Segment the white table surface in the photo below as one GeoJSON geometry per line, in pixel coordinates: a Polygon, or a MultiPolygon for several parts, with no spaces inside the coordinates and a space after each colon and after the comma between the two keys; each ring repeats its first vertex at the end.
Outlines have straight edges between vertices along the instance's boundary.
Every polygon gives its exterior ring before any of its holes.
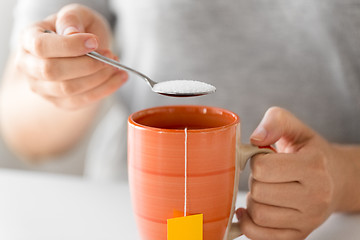
{"type": "MultiPolygon", "coordinates": [[[[129,190],[127,183],[98,183],[84,180],[80,178],[58,175],[0,169],[0,239],[11,240],[74,240],[115,240],[119,239],[126,240],[139,240],[130,203],[129,190]]],[[[360,240],[360,214],[345,215],[341,214],[334,214],[319,228],[307,238],[311,240],[360,240]]],[[[245,206],[245,192],[240,192],[238,198],[238,206],[245,206]]],[[[243,236],[239,240],[248,239],[243,236]]]]}

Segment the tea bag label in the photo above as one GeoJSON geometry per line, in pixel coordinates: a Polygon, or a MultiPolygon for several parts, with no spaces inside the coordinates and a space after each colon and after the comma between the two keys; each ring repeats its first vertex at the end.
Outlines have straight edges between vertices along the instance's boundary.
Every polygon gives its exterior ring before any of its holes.
{"type": "Polygon", "coordinates": [[[187,216],[187,139],[187,127],[184,131],[185,135],[185,165],[184,170],[185,168],[184,179],[185,179],[184,186],[184,213],[174,209],[174,218],[168,219],[167,222],[167,240],[203,240],[203,214],[199,214],[191,215],[187,216]]]}
{"type": "Polygon", "coordinates": [[[167,240],[203,240],[203,214],[199,214],[195,215],[192,215],[188,216],[169,219],[167,221],[167,240]]]}

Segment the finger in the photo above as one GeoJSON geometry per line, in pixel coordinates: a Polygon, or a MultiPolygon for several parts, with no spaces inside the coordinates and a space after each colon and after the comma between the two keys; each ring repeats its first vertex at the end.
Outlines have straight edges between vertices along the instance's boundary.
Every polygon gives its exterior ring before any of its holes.
{"type": "Polygon", "coordinates": [[[306,158],[302,157],[302,154],[280,153],[274,154],[259,154],[253,157],[250,162],[250,165],[252,172],[253,177],[257,180],[262,182],[273,183],[280,183],[287,182],[302,181],[307,173],[303,170],[307,168],[309,162],[306,158]]]}
{"type": "Polygon", "coordinates": [[[280,207],[292,208],[299,211],[305,198],[304,194],[306,189],[303,185],[297,182],[281,183],[266,183],[255,180],[253,177],[250,177],[250,195],[252,199],[259,203],[280,207]]]}
{"type": "Polygon", "coordinates": [[[249,239],[264,240],[279,240],[300,239],[304,239],[300,237],[301,233],[299,231],[292,229],[284,229],[272,228],[262,227],[255,224],[245,209],[240,208],[236,212],[237,217],[239,221],[239,226],[244,235],[246,235],[249,239]]]}
{"type": "Polygon", "coordinates": [[[289,112],[281,108],[277,107],[271,107],[265,114],[262,120],[259,125],[251,136],[251,142],[256,145],[262,146],[274,144],[281,138],[285,139],[294,145],[300,145],[300,146],[314,135],[314,132],[289,112]]]}
{"type": "Polygon", "coordinates": [[[44,59],[36,57],[28,53],[23,52],[21,56],[21,61],[18,66],[26,73],[30,75],[34,78],[50,81],[60,81],[88,76],[108,66],[106,64],[91,58],[87,56],[74,57],[66,58],[58,58],[44,59]]]}
{"type": "Polygon", "coordinates": [[[302,216],[301,212],[290,208],[278,207],[264,204],[256,202],[250,195],[248,195],[247,202],[247,211],[251,218],[254,223],[259,226],[263,227],[274,228],[289,229],[298,230],[301,228],[302,216]]]}
{"type": "Polygon", "coordinates": [[[110,77],[118,70],[111,67],[107,67],[91,75],[75,79],[60,81],[44,81],[40,79],[31,79],[30,82],[33,90],[40,95],[44,96],[53,97],[68,97],[89,91],[97,87],[107,81],[109,77],[110,77]]]}
{"type": "Polygon", "coordinates": [[[61,35],[67,35],[75,33],[84,32],[89,25],[92,24],[93,20],[93,15],[90,10],[86,7],[82,5],[78,4],[69,4],[64,7],[58,12],[56,22],[56,32],[61,35]]]}
{"type": "Polygon", "coordinates": [[[65,36],[60,35],[55,33],[49,33],[43,32],[47,29],[41,26],[35,25],[24,30],[22,37],[22,42],[21,42],[23,49],[37,57],[46,58],[69,57],[73,57],[85,55],[87,53],[96,50],[98,47],[98,39],[95,35],[88,33],[82,33],[65,36]]]}
{"type": "Polygon", "coordinates": [[[123,71],[117,71],[103,84],[96,88],[84,93],[65,98],[44,97],[53,103],[60,108],[71,110],[78,109],[87,106],[96,102],[112,94],[126,82],[127,78],[127,74],[123,71]]]}

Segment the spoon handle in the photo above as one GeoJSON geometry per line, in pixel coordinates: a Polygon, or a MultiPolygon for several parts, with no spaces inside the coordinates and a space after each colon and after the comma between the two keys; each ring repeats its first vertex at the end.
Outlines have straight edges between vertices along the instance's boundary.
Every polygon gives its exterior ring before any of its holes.
{"type": "Polygon", "coordinates": [[[104,56],[95,51],[92,51],[92,52],[85,54],[95,59],[110,65],[114,67],[119,68],[123,70],[135,71],[137,71],[121,64],[118,62],[114,60],[104,56]]]}
{"type": "MultiPolygon", "coordinates": [[[[100,61],[120,69],[129,71],[134,73],[145,79],[144,80],[150,85],[151,88],[158,83],[152,80],[147,76],[140,72],[124,65],[120,64],[119,62],[104,56],[99,53],[95,51],[93,51],[86,54],[86,55],[100,61]]],[[[46,29],[45,28],[44,33],[52,33],[56,34],[57,33],[51,30],[46,29]]]]}
{"type": "Polygon", "coordinates": [[[146,80],[147,80],[151,87],[152,87],[157,83],[153,81],[148,77],[140,72],[137,71],[131,68],[121,64],[119,62],[104,56],[95,51],[93,51],[86,54],[86,55],[100,61],[110,65],[117,68],[124,70],[130,71],[140,76],[146,80]]]}

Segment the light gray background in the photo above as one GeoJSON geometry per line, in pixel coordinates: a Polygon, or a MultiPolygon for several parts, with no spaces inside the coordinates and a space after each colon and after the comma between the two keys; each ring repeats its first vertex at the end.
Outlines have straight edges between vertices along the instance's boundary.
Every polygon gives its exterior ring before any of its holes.
{"type": "MultiPolygon", "coordinates": [[[[83,175],[83,163],[80,156],[76,154],[72,153],[72,157],[63,156],[63,158],[53,161],[46,162],[45,164],[31,164],[16,157],[5,145],[0,133],[0,168],[11,168],[28,170],[70,174],[75,175],[83,175]]],[[[17,1],[5,0],[0,2],[0,27],[1,31],[0,44],[0,75],[1,73],[0,81],[2,81],[3,72],[9,55],[10,46],[9,42],[10,38],[13,21],[13,12],[15,5],[17,1]]]]}
{"type": "MultiPolygon", "coordinates": [[[[0,1],[0,27],[1,31],[0,44],[1,48],[0,49],[0,69],[1,75],[0,82],[2,79],[3,71],[5,67],[6,61],[9,54],[9,42],[12,25],[13,21],[12,16],[14,6],[16,3],[16,1],[6,0],[4,1],[0,1]]],[[[0,140],[0,167],[20,167],[24,164],[18,161],[9,150],[5,146],[2,137],[0,140]]]]}
{"type": "Polygon", "coordinates": [[[8,42],[10,37],[10,33],[12,25],[12,10],[16,2],[17,1],[6,0],[4,1],[0,1],[0,18],[1,36],[0,41],[2,48],[1,46],[0,53],[0,67],[1,73],[2,73],[6,59],[8,54],[9,46],[8,48],[9,44],[8,42]]]}

